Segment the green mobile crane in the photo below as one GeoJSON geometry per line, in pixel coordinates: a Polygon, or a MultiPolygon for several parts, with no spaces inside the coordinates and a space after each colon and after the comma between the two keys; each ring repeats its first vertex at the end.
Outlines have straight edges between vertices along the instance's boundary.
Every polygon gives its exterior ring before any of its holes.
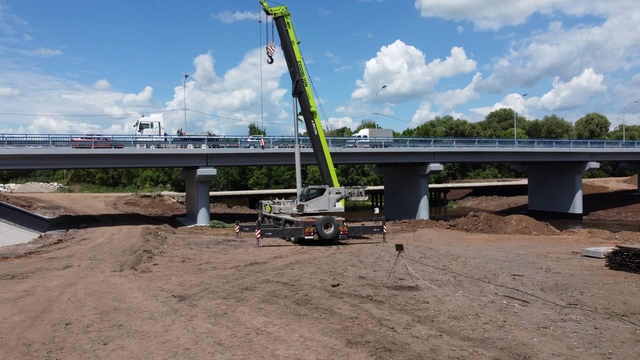
{"type": "Polygon", "coordinates": [[[304,121],[324,184],[334,187],[339,187],[338,180],[318,113],[310,82],[300,50],[289,12],[286,6],[270,7],[265,0],[259,0],[265,13],[273,18],[281,41],[281,46],[292,81],[292,96],[298,100],[304,121]]]}
{"type": "MultiPolygon", "coordinates": [[[[340,186],[316,105],[307,71],[299,47],[299,42],[294,31],[290,13],[285,5],[270,7],[265,0],[260,0],[264,12],[273,19],[279,35],[281,46],[288,68],[292,82],[292,96],[297,99],[322,179],[323,185],[304,186],[296,200],[263,200],[260,204],[260,221],[264,226],[264,234],[280,234],[279,230],[287,231],[282,237],[295,242],[304,239],[340,240],[348,238],[350,230],[342,217],[336,217],[328,214],[344,212],[345,188],[340,186]]],[[[375,233],[382,232],[382,226],[352,228],[351,234],[375,233]]],[[[273,63],[274,43],[267,46],[268,63],[273,63]]]]}

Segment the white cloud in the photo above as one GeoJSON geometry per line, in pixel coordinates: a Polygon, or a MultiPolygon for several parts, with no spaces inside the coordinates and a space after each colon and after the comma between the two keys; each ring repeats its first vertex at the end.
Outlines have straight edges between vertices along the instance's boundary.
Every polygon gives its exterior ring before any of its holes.
{"type": "Polygon", "coordinates": [[[640,22],[640,12],[636,11],[622,16],[613,17],[596,26],[579,26],[567,29],[559,22],[551,23],[547,29],[515,43],[510,51],[504,56],[495,60],[493,66],[494,72],[479,85],[479,89],[494,92],[501,92],[513,86],[528,87],[535,85],[544,78],[559,76],[560,80],[567,81],[586,68],[592,68],[599,73],[611,73],[623,69],[628,69],[640,65],[640,57],[637,51],[637,45],[640,41],[640,34],[634,24],[640,22]]]}
{"type": "Polygon", "coordinates": [[[477,29],[496,30],[503,27],[524,24],[533,14],[551,15],[559,13],[578,17],[588,15],[608,17],[608,16],[624,14],[637,9],[637,0],[612,0],[608,1],[592,0],[582,0],[578,2],[571,0],[539,0],[535,1],[525,0],[513,0],[507,3],[501,0],[486,0],[482,1],[472,0],[415,0],[415,7],[423,17],[438,17],[460,21],[464,20],[472,22],[477,29]]]}
{"type": "Polygon", "coordinates": [[[424,53],[415,47],[407,45],[398,39],[394,42],[387,46],[383,46],[376,57],[366,62],[363,79],[356,81],[357,88],[350,97],[354,100],[366,100],[373,101],[376,93],[383,85],[387,85],[385,92],[379,95],[389,102],[400,103],[424,98],[432,93],[435,85],[444,77],[450,77],[475,70],[477,65],[475,61],[467,58],[464,48],[452,47],[451,55],[444,60],[436,59],[427,64],[424,53]]]}
{"type": "Polygon", "coordinates": [[[457,89],[435,94],[434,98],[434,102],[440,106],[442,110],[446,112],[453,109],[458,105],[465,103],[471,99],[478,98],[479,96],[475,89],[476,85],[482,78],[481,73],[476,73],[473,77],[471,83],[463,89],[457,89]]]}
{"type": "Polygon", "coordinates": [[[514,109],[514,106],[517,106],[517,111],[520,116],[526,116],[528,107],[530,103],[536,104],[539,100],[536,98],[526,98],[521,96],[521,94],[511,93],[504,97],[501,102],[496,103],[492,106],[473,108],[471,110],[472,114],[478,115],[471,120],[474,121],[478,121],[483,120],[490,113],[497,110],[504,108],[514,109]]]}
{"type": "Polygon", "coordinates": [[[58,101],[62,100],[61,106],[70,107],[77,107],[75,111],[68,109],[66,114],[74,114],[79,111],[86,114],[97,113],[103,113],[104,108],[109,110],[105,114],[122,116],[128,113],[138,113],[134,109],[141,107],[150,107],[152,104],[153,89],[148,86],[139,93],[135,94],[129,94],[118,92],[101,90],[97,91],[91,88],[80,86],[76,86],[71,90],[60,89],[60,93],[53,92],[46,95],[51,96],[59,97],[58,101]],[[118,106],[127,109],[118,114],[112,113],[113,106],[118,106]]]}
{"type": "Polygon", "coordinates": [[[352,69],[353,69],[353,65],[343,65],[345,66],[340,66],[334,69],[334,72],[338,73],[348,71],[352,69]]]}
{"type": "Polygon", "coordinates": [[[28,53],[32,56],[43,57],[53,57],[58,56],[62,54],[62,51],[55,49],[43,48],[39,48],[31,51],[28,53]]]}
{"type": "Polygon", "coordinates": [[[374,35],[372,33],[368,32],[357,32],[355,35],[356,37],[366,39],[370,39],[374,38],[374,35]]]}
{"type": "MultiPolygon", "coordinates": [[[[188,111],[187,132],[211,131],[217,134],[246,134],[249,123],[262,124],[263,118],[269,134],[292,133],[293,126],[289,123],[290,111],[290,99],[285,96],[289,90],[279,88],[279,80],[286,74],[285,83],[289,83],[286,63],[280,52],[276,52],[274,64],[269,65],[269,71],[264,71],[261,79],[260,70],[260,54],[263,49],[255,49],[246,53],[238,65],[221,76],[216,73],[214,56],[211,52],[198,56],[194,61],[195,70],[186,83],[186,89],[183,89],[183,83],[175,87],[173,99],[166,103],[167,110],[179,110],[184,108],[184,95],[186,91],[186,99],[188,111]],[[264,117],[260,115],[262,107],[264,111],[264,117]],[[259,93],[261,88],[263,96],[259,93]]],[[[164,117],[167,122],[167,128],[173,130],[184,127],[184,114],[181,110],[167,113],[164,117]]]]}
{"type": "Polygon", "coordinates": [[[246,11],[237,11],[233,12],[229,11],[225,11],[218,14],[212,15],[212,18],[225,23],[229,24],[240,21],[249,20],[259,20],[259,13],[252,12],[246,11]]]}
{"type": "Polygon", "coordinates": [[[41,134],[63,133],[68,134],[91,134],[100,133],[102,129],[99,124],[68,120],[64,119],[56,119],[48,117],[38,117],[27,127],[28,133],[41,134]]]}
{"type": "Polygon", "coordinates": [[[91,86],[94,90],[101,91],[107,91],[111,89],[111,85],[106,79],[102,79],[97,81],[91,86]]]}
{"type": "Polygon", "coordinates": [[[5,94],[17,94],[21,96],[13,96],[10,101],[3,101],[2,112],[20,114],[7,116],[3,120],[15,132],[46,133],[133,133],[131,126],[139,115],[140,107],[158,107],[152,100],[153,89],[149,87],[136,94],[130,94],[111,90],[107,79],[101,79],[88,86],[77,83],[71,80],[40,73],[20,72],[0,68],[0,77],[7,86],[0,88],[5,94]]]}
{"type": "Polygon", "coordinates": [[[8,87],[0,87],[0,97],[3,98],[9,98],[14,97],[20,94],[21,93],[20,89],[8,87]]]}
{"type": "Polygon", "coordinates": [[[319,16],[324,17],[330,16],[332,14],[330,10],[325,9],[321,8],[318,8],[317,11],[319,16]]]}
{"type": "Polygon", "coordinates": [[[28,28],[28,23],[24,20],[12,14],[9,10],[9,6],[4,3],[0,3],[0,31],[1,31],[10,36],[12,36],[24,29],[28,28]]]}
{"type": "Polygon", "coordinates": [[[136,94],[125,94],[122,100],[123,105],[129,107],[133,107],[150,106],[153,95],[153,90],[150,86],[146,86],[140,93],[136,94]]]}
{"type": "Polygon", "coordinates": [[[343,127],[347,127],[353,130],[360,124],[356,122],[350,117],[331,117],[333,118],[329,118],[328,122],[330,130],[331,129],[338,129],[343,127]]]}
{"type": "Polygon", "coordinates": [[[423,123],[432,119],[439,114],[431,111],[431,103],[425,101],[421,103],[419,109],[415,113],[412,118],[410,127],[415,127],[423,123]]]}
{"type": "Polygon", "coordinates": [[[595,73],[593,69],[585,69],[581,75],[575,77],[568,82],[563,82],[556,78],[553,82],[553,89],[541,97],[539,105],[542,109],[549,111],[555,111],[571,109],[583,106],[589,103],[595,97],[607,91],[607,87],[603,83],[603,75],[595,73]]]}

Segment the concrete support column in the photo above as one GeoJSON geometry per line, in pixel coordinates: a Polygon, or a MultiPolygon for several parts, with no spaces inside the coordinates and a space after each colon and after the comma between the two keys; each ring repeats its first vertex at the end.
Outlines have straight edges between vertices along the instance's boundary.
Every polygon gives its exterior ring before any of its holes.
{"type": "Polygon", "coordinates": [[[428,175],[439,172],[443,170],[443,166],[438,163],[408,166],[376,166],[375,172],[384,176],[384,212],[387,220],[418,219],[429,219],[429,186],[428,175]]]}
{"type": "Polygon", "coordinates": [[[178,219],[183,223],[188,226],[194,225],[205,226],[209,224],[210,220],[210,203],[209,192],[210,188],[209,183],[217,174],[216,168],[199,168],[197,169],[185,169],[180,173],[181,179],[185,180],[185,195],[186,217],[178,219]]]}
{"type": "Polygon", "coordinates": [[[599,168],[599,163],[595,162],[582,162],[578,163],[528,164],[518,164],[511,166],[515,170],[528,173],[528,210],[535,211],[560,214],[575,218],[582,218],[583,212],[582,173],[587,170],[599,168]]]}

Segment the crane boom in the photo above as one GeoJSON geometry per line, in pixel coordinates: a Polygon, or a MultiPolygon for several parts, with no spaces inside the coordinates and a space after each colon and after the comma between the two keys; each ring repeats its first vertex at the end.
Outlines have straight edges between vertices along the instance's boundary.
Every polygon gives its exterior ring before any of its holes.
{"type": "Polygon", "coordinates": [[[263,10],[267,15],[272,17],[278,31],[282,49],[292,81],[292,96],[298,100],[302,114],[315,156],[322,180],[324,184],[333,187],[340,187],[326,139],[316,106],[315,101],[297,38],[294,31],[290,13],[285,5],[270,7],[265,0],[260,0],[263,10]]]}

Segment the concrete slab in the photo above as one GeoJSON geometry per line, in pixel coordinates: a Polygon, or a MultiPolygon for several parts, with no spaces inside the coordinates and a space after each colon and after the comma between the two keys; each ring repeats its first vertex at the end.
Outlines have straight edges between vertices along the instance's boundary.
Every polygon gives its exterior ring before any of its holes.
{"type": "Polygon", "coordinates": [[[0,202],[0,246],[6,246],[30,242],[49,229],[51,225],[51,220],[39,215],[4,202],[0,202]]]}
{"type": "Polygon", "coordinates": [[[582,251],[582,256],[597,258],[603,258],[615,247],[591,247],[589,248],[584,248],[582,251]]]}
{"type": "Polygon", "coordinates": [[[27,243],[37,238],[41,233],[39,232],[20,227],[0,220],[0,246],[5,246],[19,244],[23,243],[27,243]]]}

